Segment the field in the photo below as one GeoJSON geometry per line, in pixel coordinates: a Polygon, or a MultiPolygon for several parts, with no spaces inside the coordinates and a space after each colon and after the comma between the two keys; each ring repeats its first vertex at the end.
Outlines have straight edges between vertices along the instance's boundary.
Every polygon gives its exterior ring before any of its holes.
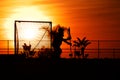
{"type": "Polygon", "coordinates": [[[0,64],[1,66],[0,71],[2,75],[11,75],[11,73],[13,77],[15,75],[20,76],[24,76],[33,77],[33,75],[37,77],[39,76],[44,77],[41,75],[48,76],[54,77],[55,76],[62,77],[64,76],[70,78],[70,77],[81,78],[88,78],[89,75],[90,77],[91,78],[95,78],[95,79],[99,78],[103,78],[103,77],[107,79],[110,78],[111,80],[111,78],[115,80],[119,74],[118,74],[120,70],[120,60],[118,59],[66,59],[62,58],[58,59],[42,58],[36,58],[38,59],[30,58],[26,59],[24,56],[20,55],[0,55],[0,64]]]}

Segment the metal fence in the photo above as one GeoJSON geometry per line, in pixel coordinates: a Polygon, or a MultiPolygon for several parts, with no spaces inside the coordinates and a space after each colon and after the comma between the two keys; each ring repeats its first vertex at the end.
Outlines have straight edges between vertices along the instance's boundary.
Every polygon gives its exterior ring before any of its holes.
{"type": "MultiPolygon", "coordinates": [[[[105,59],[103,58],[107,59],[105,58],[116,59],[120,59],[120,40],[90,40],[91,42],[91,44],[87,46],[87,48],[85,50],[85,54],[86,54],[90,55],[87,57],[91,59],[93,58],[102,59],[100,58],[105,59]]],[[[65,54],[68,53],[68,50],[70,52],[69,48],[64,48],[63,50],[63,54],[65,55],[62,56],[67,55],[69,54],[65,54]]],[[[74,51],[72,47],[72,53],[74,56],[74,51]]],[[[69,58],[70,56],[67,57],[69,58]]]]}
{"type": "MultiPolygon", "coordinates": [[[[120,40],[90,40],[91,42],[91,44],[87,46],[87,48],[85,50],[85,54],[86,54],[90,55],[86,58],[91,58],[89,59],[96,58],[100,58],[98,59],[105,58],[120,59],[120,40]]],[[[14,54],[14,41],[12,40],[0,40],[0,54],[14,54]]],[[[70,52],[69,46],[65,46],[67,47],[62,47],[62,52],[61,57],[66,58],[70,58],[69,54],[70,52]]],[[[72,47],[72,53],[74,56],[74,50],[72,47]]],[[[61,45],[64,46],[64,44],[61,45]]]]}

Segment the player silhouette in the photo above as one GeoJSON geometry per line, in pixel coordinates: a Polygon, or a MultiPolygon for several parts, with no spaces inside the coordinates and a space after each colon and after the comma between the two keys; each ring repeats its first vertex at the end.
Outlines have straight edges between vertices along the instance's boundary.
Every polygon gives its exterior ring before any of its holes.
{"type": "MultiPolygon", "coordinates": [[[[54,52],[54,57],[56,58],[60,58],[61,52],[62,54],[62,49],[60,47],[62,43],[62,41],[63,41],[68,44],[71,45],[71,44],[68,40],[72,39],[71,38],[71,36],[67,37],[69,38],[64,38],[64,30],[67,28],[62,27],[59,25],[57,25],[57,31],[54,31],[53,34],[53,40],[52,44],[54,52]]],[[[67,30],[70,31],[70,28],[67,30]]]]}

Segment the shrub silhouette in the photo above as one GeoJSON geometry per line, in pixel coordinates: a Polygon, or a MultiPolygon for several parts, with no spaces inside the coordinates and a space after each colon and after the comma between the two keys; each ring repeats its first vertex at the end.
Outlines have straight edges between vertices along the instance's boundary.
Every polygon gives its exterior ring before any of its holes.
{"type": "Polygon", "coordinates": [[[85,38],[87,37],[85,37],[82,39],[81,40],[78,36],[77,38],[78,39],[73,41],[74,43],[73,47],[74,45],[75,47],[75,51],[74,52],[76,53],[73,53],[79,57],[81,54],[82,58],[84,58],[88,56],[88,54],[85,55],[84,52],[86,48],[90,43],[91,45],[91,42],[90,41],[85,38]],[[76,52],[76,48],[77,46],[79,50],[77,51],[76,52]]]}

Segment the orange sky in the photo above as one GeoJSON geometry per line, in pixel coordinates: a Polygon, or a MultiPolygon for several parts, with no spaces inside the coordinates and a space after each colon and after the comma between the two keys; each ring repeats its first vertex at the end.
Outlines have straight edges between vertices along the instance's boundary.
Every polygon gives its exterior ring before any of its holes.
{"type": "Polygon", "coordinates": [[[120,1],[118,0],[73,0],[75,1],[69,0],[1,0],[0,3],[0,37],[1,35],[0,39],[13,39],[14,25],[13,26],[14,22],[15,19],[20,20],[39,20],[52,21],[53,23],[53,25],[58,24],[60,24],[64,26],[70,26],[73,39],[76,39],[77,36],[82,38],[82,37],[86,36],[87,38],[93,40],[110,39],[120,40],[119,33],[120,35],[120,1]]]}
{"type": "Polygon", "coordinates": [[[14,38],[14,21],[17,20],[26,20],[45,21],[52,21],[53,25],[53,26],[59,24],[63,26],[70,27],[73,41],[77,37],[78,37],[82,38],[86,36],[88,40],[120,40],[119,33],[120,35],[120,1],[118,0],[0,0],[0,40],[13,40],[14,38]]]}

